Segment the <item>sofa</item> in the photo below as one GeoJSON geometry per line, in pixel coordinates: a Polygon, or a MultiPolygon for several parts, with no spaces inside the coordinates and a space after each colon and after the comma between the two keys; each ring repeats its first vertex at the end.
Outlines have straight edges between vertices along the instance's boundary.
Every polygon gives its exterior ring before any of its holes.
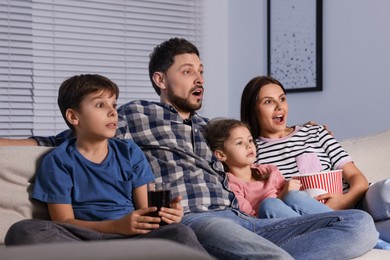
{"type": "MultiPolygon", "coordinates": [[[[130,240],[80,243],[54,244],[35,245],[11,247],[4,247],[4,239],[6,232],[11,225],[19,220],[31,218],[48,219],[48,213],[45,205],[29,199],[36,168],[42,156],[52,149],[48,147],[36,147],[18,146],[6,147],[2,146],[0,150],[0,240],[0,259],[54,259],[54,255],[57,260],[64,259],[108,259],[125,259],[130,255],[135,259],[212,259],[211,257],[181,245],[166,241],[152,240],[130,240]]],[[[357,138],[342,140],[341,144],[352,157],[357,165],[372,183],[389,177],[388,170],[390,166],[390,130],[385,132],[357,138]]],[[[374,249],[357,259],[390,259],[390,251],[374,249]]]]}

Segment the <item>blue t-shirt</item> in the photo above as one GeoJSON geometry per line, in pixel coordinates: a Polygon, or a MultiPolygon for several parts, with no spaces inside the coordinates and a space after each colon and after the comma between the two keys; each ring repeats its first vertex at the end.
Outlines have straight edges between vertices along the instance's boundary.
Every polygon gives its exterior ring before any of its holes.
{"type": "Polygon", "coordinates": [[[49,154],[44,157],[37,173],[32,194],[32,198],[48,203],[63,204],[72,204],[76,219],[96,221],[101,220],[118,219],[134,210],[134,203],[132,197],[132,190],[151,181],[155,178],[154,177],[149,164],[141,149],[133,142],[129,140],[109,139],[108,144],[108,154],[102,163],[94,163],[85,158],[76,148],[75,144],[76,139],[70,139],[50,152],[49,154]]]}

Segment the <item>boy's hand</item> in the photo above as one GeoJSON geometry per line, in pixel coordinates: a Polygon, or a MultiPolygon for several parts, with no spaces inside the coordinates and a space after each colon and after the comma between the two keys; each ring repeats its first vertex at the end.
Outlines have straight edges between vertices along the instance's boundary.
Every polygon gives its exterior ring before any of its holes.
{"type": "Polygon", "coordinates": [[[169,224],[175,223],[179,223],[181,220],[183,216],[183,208],[180,204],[180,201],[183,199],[181,198],[183,197],[179,196],[177,197],[171,201],[170,208],[168,208],[162,207],[160,211],[159,212],[159,216],[161,216],[161,220],[169,224]]]}
{"type": "Polygon", "coordinates": [[[148,214],[157,210],[157,207],[149,207],[137,210],[136,210],[126,215],[120,219],[114,221],[115,228],[118,232],[113,232],[125,235],[136,235],[149,233],[151,230],[159,228],[159,224],[161,220],[159,217],[152,217],[148,216],[148,214]]]}

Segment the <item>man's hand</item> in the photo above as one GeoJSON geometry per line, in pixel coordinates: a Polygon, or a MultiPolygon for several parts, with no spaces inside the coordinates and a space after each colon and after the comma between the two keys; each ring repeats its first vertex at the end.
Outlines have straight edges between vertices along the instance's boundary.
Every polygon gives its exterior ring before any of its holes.
{"type": "MultiPolygon", "coordinates": [[[[308,122],[303,125],[320,125],[314,121],[308,121],[308,122]]],[[[325,129],[326,130],[330,133],[329,134],[333,136],[333,132],[329,129],[327,125],[322,125],[325,129]]]]}

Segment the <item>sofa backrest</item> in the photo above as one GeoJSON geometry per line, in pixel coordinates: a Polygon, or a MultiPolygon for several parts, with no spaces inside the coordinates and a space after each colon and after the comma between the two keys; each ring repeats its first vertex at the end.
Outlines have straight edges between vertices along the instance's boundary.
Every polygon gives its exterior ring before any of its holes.
{"type": "Polygon", "coordinates": [[[350,155],[354,161],[356,165],[363,173],[367,178],[370,183],[374,183],[380,180],[382,180],[390,177],[390,130],[388,131],[363,137],[353,138],[344,140],[340,142],[342,146],[350,155]]]}
{"type": "MultiPolygon", "coordinates": [[[[50,219],[45,205],[29,198],[34,180],[35,173],[42,157],[52,149],[51,147],[36,147],[24,146],[0,147],[0,244],[4,244],[4,237],[9,227],[14,223],[20,220],[33,218],[42,219],[50,219]]],[[[357,165],[372,183],[389,177],[390,161],[390,131],[369,136],[344,140],[340,142],[343,147],[352,157],[357,165]]]]}
{"type": "Polygon", "coordinates": [[[47,147],[40,147],[16,146],[14,147],[0,147],[0,233],[0,244],[4,244],[4,237],[9,227],[14,223],[20,220],[33,218],[44,219],[50,219],[45,204],[30,200],[29,198],[31,191],[35,173],[42,157],[53,148],[47,147]]]}

